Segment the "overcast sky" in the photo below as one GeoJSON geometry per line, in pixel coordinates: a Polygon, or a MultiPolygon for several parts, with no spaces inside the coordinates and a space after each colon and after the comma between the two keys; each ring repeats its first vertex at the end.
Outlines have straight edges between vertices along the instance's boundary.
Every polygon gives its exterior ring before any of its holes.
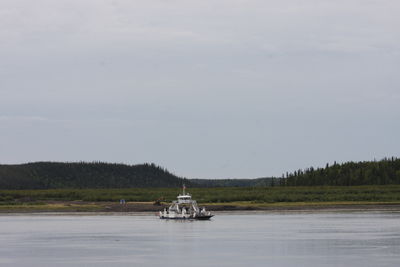
{"type": "Polygon", "coordinates": [[[96,161],[119,162],[131,164],[153,162],[167,168],[175,174],[191,178],[222,178],[271,176],[311,166],[323,166],[327,163],[379,159],[386,156],[400,156],[400,0],[204,0],[200,1],[182,0],[139,1],[125,0],[0,0],[0,163],[19,163],[35,161],[96,161]]]}

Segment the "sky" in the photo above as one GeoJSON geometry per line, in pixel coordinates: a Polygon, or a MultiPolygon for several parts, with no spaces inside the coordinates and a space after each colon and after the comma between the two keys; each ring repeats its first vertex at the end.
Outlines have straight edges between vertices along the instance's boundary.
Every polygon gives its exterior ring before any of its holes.
{"type": "Polygon", "coordinates": [[[400,0],[202,0],[92,0],[0,0],[0,163],[9,164],[39,161],[101,161],[134,164],[153,162],[180,176],[191,178],[248,178],[276,176],[299,169],[323,166],[327,163],[371,160],[400,155],[400,0]]]}

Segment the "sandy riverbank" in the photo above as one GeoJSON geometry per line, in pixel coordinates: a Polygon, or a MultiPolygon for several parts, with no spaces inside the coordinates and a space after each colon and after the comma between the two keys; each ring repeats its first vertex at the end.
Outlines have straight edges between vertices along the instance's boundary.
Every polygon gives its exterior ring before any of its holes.
{"type": "MultiPolygon", "coordinates": [[[[0,205],[0,213],[14,213],[37,212],[156,212],[161,210],[168,206],[167,202],[160,205],[155,205],[151,202],[129,202],[125,204],[120,204],[113,202],[94,202],[72,201],[48,201],[50,202],[32,203],[21,203],[13,205],[0,205]]],[[[200,204],[201,207],[205,206],[207,210],[216,211],[236,211],[263,210],[267,211],[304,210],[400,210],[400,202],[293,202],[263,203],[239,202],[233,202],[231,203],[212,203],[200,204]]]]}

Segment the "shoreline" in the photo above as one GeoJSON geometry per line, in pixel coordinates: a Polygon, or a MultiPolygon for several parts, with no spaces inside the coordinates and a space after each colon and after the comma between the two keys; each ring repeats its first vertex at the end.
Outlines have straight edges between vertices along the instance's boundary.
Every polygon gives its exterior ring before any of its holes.
{"type": "MultiPolygon", "coordinates": [[[[229,203],[205,203],[199,206],[204,207],[208,210],[215,212],[255,211],[400,211],[400,202],[288,202],[266,203],[235,202],[229,203]]],[[[25,203],[9,205],[0,205],[0,214],[16,213],[49,213],[53,212],[62,213],[139,213],[159,212],[170,205],[166,203],[159,205],[155,205],[151,202],[129,202],[125,204],[120,204],[113,202],[94,202],[72,201],[49,201],[38,203],[25,203]]]]}

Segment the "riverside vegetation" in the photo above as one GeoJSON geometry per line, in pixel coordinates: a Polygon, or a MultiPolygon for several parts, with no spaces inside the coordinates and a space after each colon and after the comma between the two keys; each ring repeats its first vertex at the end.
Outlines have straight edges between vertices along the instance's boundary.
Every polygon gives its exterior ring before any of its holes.
{"type": "MultiPolygon", "coordinates": [[[[262,203],[287,202],[325,202],[348,201],[400,202],[400,185],[377,185],[375,186],[360,186],[338,187],[331,186],[313,187],[262,187],[196,188],[190,188],[190,192],[197,201],[203,203],[220,203],[239,202],[262,203]]],[[[68,201],[79,200],[88,202],[105,201],[118,201],[122,199],[135,202],[149,202],[160,198],[164,201],[168,202],[176,199],[176,195],[181,192],[178,188],[130,188],[128,189],[58,189],[36,190],[0,190],[0,202],[7,205],[25,202],[48,201],[58,200],[59,201],[68,201]]]]}

